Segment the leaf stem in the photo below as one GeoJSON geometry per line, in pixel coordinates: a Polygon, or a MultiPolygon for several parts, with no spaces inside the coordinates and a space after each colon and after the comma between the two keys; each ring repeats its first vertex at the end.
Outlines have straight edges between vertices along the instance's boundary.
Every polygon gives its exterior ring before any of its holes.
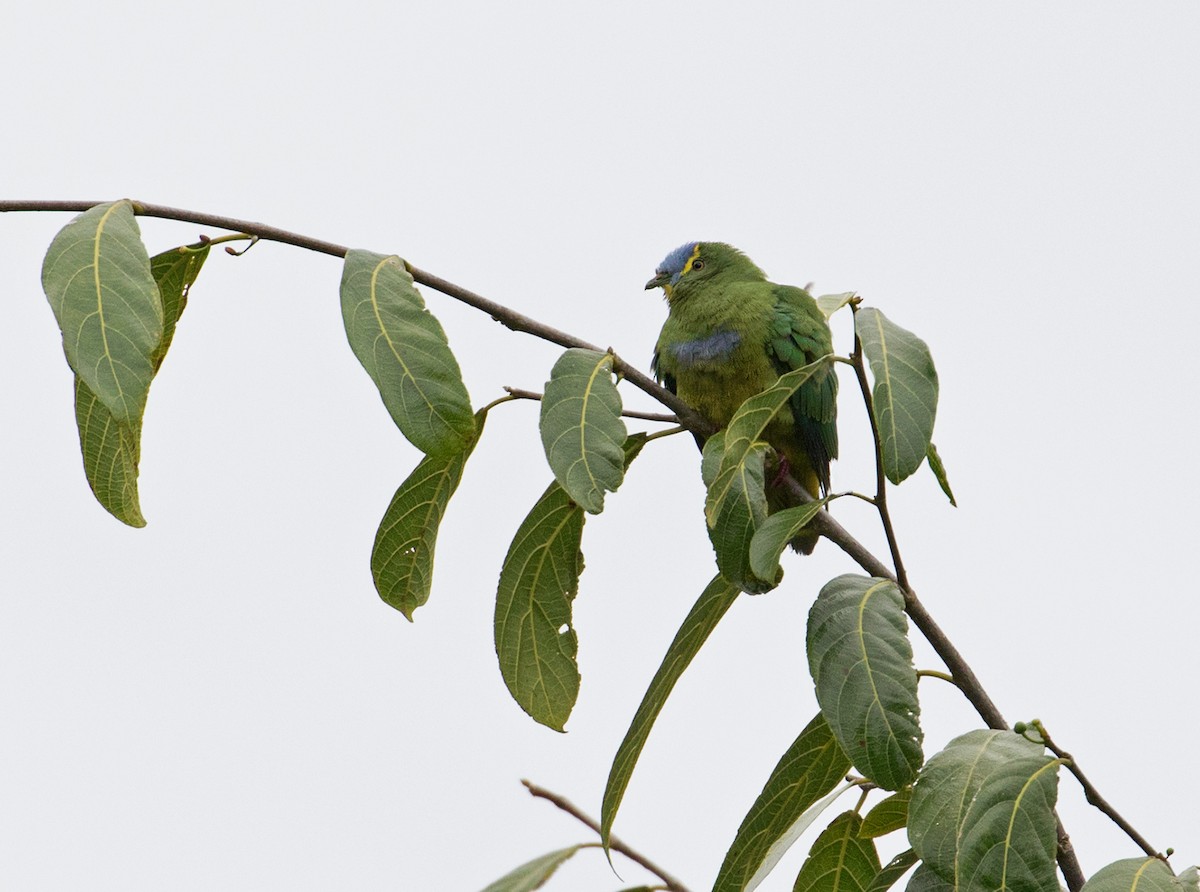
{"type": "Polygon", "coordinates": [[[918,678],[927,677],[940,679],[958,688],[958,681],[950,674],[935,670],[925,669],[921,669],[916,672],[918,678]]]}
{"type": "MultiPolygon", "coordinates": [[[[610,834],[609,839],[609,848],[619,852],[662,880],[664,889],[668,892],[689,892],[688,888],[679,880],[657,865],[645,856],[630,847],[615,836],[610,834]]],[[[601,825],[565,798],[533,783],[525,778],[520,781],[532,796],[546,800],[573,817],[598,834],[601,825]]]]}
{"type": "Polygon", "coordinates": [[[518,399],[516,395],[510,393],[507,395],[496,399],[489,403],[479,411],[485,414],[485,415],[498,405],[518,399]]]}
{"type": "MultiPolygon", "coordinates": [[[[674,424],[678,424],[679,420],[675,414],[643,412],[636,410],[623,410],[620,414],[624,417],[674,424]]],[[[505,386],[504,390],[510,394],[511,398],[538,401],[542,400],[544,395],[540,393],[519,388],[505,386]]]]}

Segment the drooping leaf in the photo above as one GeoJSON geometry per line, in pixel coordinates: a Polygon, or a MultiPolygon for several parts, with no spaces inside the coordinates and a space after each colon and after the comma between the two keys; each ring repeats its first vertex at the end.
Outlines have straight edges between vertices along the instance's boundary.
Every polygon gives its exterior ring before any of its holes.
{"type": "Polygon", "coordinates": [[[156,255],[150,259],[151,273],[158,286],[162,302],[163,314],[163,336],[152,356],[153,369],[157,372],[173,340],[177,324],[186,305],[191,286],[195,283],[210,250],[210,244],[204,243],[169,250],[156,255]]]}
{"type": "Polygon", "coordinates": [[[1152,857],[1139,857],[1120,860],[1107,865],[1096,872],[1084,885],[1081,892],[1187,892],[1186,884],[1173,874],[1169,866],[1160,859],[1152,857]]]}
{"type": "Polygon", "coordinates": [[[872,838],[876,838],[906,827],[909,803],[911,796],[911,789],[903,789],[887,797],[876,804],[864,818],[862,830],[863,835],[872,838]]]}
{"type": "Polygon", "coordinates": [[[838,785],[850,767],[850,762],[833,736],[823,715],[818,714],[803,730],[776,765],[760,794],[743,820],[718,873],[712,892],[745,892],[756,887],[787,850],[779,844],[815,804],[838,785]]]}
{"type": "Polygon", "coordinates": [[[852,810],[837,816],[815,841],[793,887],[793,892],[865,892],[880,870],[880,861],[873,842],[858,835],[863,818],[852,810]]]}
{"type": "Polygon", "coordinates": [[[460,453],[475,433],[475,420],[458,365],[439,322],[427,309],[402,259],[360,250],[351,250],[346,254],[340,289],[344,325],[350,346],[378,388],[386,408],[405,437],[427,455],[460,453]]]}
{"type": "Polygon", "coordinates": [[[847,573],[832,580],[823,587],[809,613],[807,639],[808,660],[819,704],[834,733],[856,768],[885,790],[897,790],[913,782],[923,761],[916,676],[907,630],[903,596],[894,582],[847,573]]]}
{"type": "Polygon", "coordinates": [[[848,304],[856,296],[856,292],[846,292],[846,293],[823,295],[816,298],[817,305],[827,320],[837,311],[848,304]]]}
{"type": "Polygon", "coordinates": [[[154,372],[153,356],[163,337],[163,307],[130,200],[98,205],[76,217],[57,234],[49,247],[42,269],[42,283],[63,335],[64,350],[69,364],[103,406],[120,422],[139,423],[154,372]]]}
{"type": "Polygon", "coordinates": [[[925,458],[932,437],[938,397],[938,378],[928,346],[920,338],[890,321],[876,308],[861,308],[855,315],[856,330],[873,375],[872,400],[878,426],[885,474],[896,485],[915,472],[925,458]]]}
{"type": "Polygon", "coordinates": [[[497,595],[494,628],[497,653],[503,678],[514,699],[536,721],[561,732],[577,698],[580,679],[576,662],[577,636],[572,624],[571,603],[578,592],[578,581],[584,565],[580,546],[585,513],[555,481],[551,483],[518,528],[502,566],[497,595]]]}
{"type": "Polygon", "coordinates": [[[957,507],[956,501],[950,486],[945,468],[935,445],[930,441],[927,452],[927,462],[944,494],[946,495],[952,506],[957,507]]]}
{"type": "MultiPolygon", "coordinates": [[[[919,860],[915,852],[910,848],[896,855],[887,865],[883,866],[867,888],[866,892],[886,892],[916,864],[919,860]]],[[[860,834],[864,831],[860,828],[860,834]]]]}
{"type": "Polygon", "coordinates": [[[411,621],[415,610],[426,603],[430,594],[437,534],[450,499],[460,483],[465,464],[481,435],[487,414],[479,412],[476,421],[476,432],[460,453],[427,455],[396,491],[382,519],[375,538],[371,558],[371,569],[376,588],[383,600],[411,621]]]}
{"type": "MultiPolygon", "coordinates": [[[[503,564],[498,585],[494,624],[495,644],[503,678],[514,699],[535,721],[561,732],[577,698],[580,678],[576,661],[577,636],[572,624],[572,606],[584,564],[580,547],[585,514],[556,481],[547,488],[517,530],[503,564]]],[[[624,445],[626,467],[638,455],[646,441],[645,433],[629,436],[624,445]]]]}
{"type": "Polygon", "coordinates": [[[771,420],[789,401],[795,392],[815,374],[824,370],[830,361],[827,356],[785,374],[775,384],[744,402],[724,430],[723,446],[716,472],[708,486],[705,510],[710,527],[715,524],[721,502],[728,497],[736,479],[747,464],[749,454],[761,448],[762,438],[771,420]]]}
{"type": "Polygon", "coordinates": [[[601,826],[601,839],[607,849],[612,826],[637,761],[656,719],[679,678],[739,594],[739,589],[718,574],[705,588],[681,625],[652,680],[616,753],[607,779],[602,801],[601,826]]]}
{"type": "Polygon", "coordinates": [[[577,845],[551,852],[525,863],[486,887],[482,892],[533,892],[543,886],[560,866],[574,855],[582,846],[577,845]]]}
{"type": "Polygon", "coordinates": [[[906,887],[906,892],[958,892],[957,887],[938,876],[927,864],[921,863],[913,873],[906,887]]]}
{"type": "Polygon", "coordinates": [[[122,423],[99,400],[77,374],[75,380],[75,410],[85,474],[95,498],[114,517],[132,527],[143,527],[147,524],[141,512],[137,484],[140,449],[141,420],[122,423]]]}
{"type": "Polygon", "coordinates": [[[725,488],[724,495],[716,504],[716,513],[708,526],[708,534],[714,549],[717,565],[722,575],[745,591],[754,594],[765,592],[775,587],[782,578],[782,570],[776,566],[776,573],[768,580],[756,577],[750,565],[750,546],[754,536],[767,517],[767,507],[765,491],[765,460],[769,445],[760,441],[742,454],[742,462],[721,480],[725,488]]]}
{"type": "Polygon", "coordinates": [[[749,567],[754,576],[760,579],[775,579],[780,573],[779,565],[781,556],[791,540],[813,519],[829,500],[826,496],[821,499],[776,512],[764,521],[753,535],[749,550],[749,567]]]}
{"type": "MultiPolygon", "coordinates": [[[[140,452],[141,418],[123,421],[114,416],[80,377],[75,375],[75,410],[86,477],[98,502],[116,518],[133,527],[142,527],[146,524],[140,508],[137,483],[140,452]]],[[[186,304],[187,293],[197,277],[209,250],[206,244],[186,249],[173,249],[150,258],[150,270],[158,289],[163,309],[163,339],[151,355],[152,370],[156,373],[165,357],[181,314],[186,304]]]]}
{"type": "Polygon", "coordinates": [[[602,511],[605,491],[614,491],[620,486],[624,473],[622,445],[626,437],[626,428],[621,418],[622,402],[613,379],[613,354],[574,348],[566,351],[555,364],[545,388],[541,407],[540,430],[546,456],[557,481],[584,510],[594,514],[602,511]]]}
{"type": "Polygon", "coordinates": [[[1058,888],[1055,872],[1057,771],[1059,760],[1046,756],[1042,747],[1011,731],[975,730],[954,739],[924,767],[913,791],[909,809],[908,837],[922,861],[941,878],[963,892],[1003,889],[1009,892],[1052,892],[1058,888]]]}

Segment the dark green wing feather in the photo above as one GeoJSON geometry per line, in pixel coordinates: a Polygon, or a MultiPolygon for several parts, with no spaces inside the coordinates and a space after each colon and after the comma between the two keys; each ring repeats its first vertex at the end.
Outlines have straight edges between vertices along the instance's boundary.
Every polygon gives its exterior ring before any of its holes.
{"type": "MultiPolygon", "coordinates": [[[[826,320],[812,297],[802,289],[791,286],[774,286],[775,302],[771,336],[768,346],[772,361],[781,375],[832,353],[832,339],[826,320]]],[[[796,433],[820,481],[822,491],[828,493],[830,484],[829,463],[838,456],[836,417],[837,377],[831,362],[828,368],[808,380],[790,400],[796,433]]]]}
{"type": "Polygon", "coordinates": [[[660,353],[657,349],[652,356],[651,365],[652,376],[669,391],[674,394],[677,393],[677,383],[674,375],[661,371],[660,353]]]}

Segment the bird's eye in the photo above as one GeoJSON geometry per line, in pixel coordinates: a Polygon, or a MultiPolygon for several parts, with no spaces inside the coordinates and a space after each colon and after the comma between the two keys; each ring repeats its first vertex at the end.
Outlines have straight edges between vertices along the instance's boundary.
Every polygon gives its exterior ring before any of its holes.
{"type": "Polygon", "coordinates": [[[704,261],[698,259],[693,262],[692,267],[693,270],[700,270],[704,268],[704,261]]]}

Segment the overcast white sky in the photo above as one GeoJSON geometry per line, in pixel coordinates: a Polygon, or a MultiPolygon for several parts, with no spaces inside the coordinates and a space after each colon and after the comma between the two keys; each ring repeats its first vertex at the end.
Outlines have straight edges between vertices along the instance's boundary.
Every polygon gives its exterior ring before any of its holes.
{"type": "MultiPolygon", "coordinates": [[[[1011,720],[1039,717],[1134,824],[1181,867],[1200,859],[1197,770],[1197,472],[1194,344],[1200,216],[1200,7],[1193,3],[760,3],[626,3],[212,4],[22,4],[6,12],[0,180],[3,197],[142,200],[249,218],[362,248],[398,253],[420,266],[635,360],[647,360],[666,307],[641,287],[666,251],[696,237],[739,245],[778,281],[857,292],[930,343],[943,385],[936,437],[962,507],[950,509],[924,469],[893,496],[910,577],[1011,720]]],[[[527,776],[596,813],[611,756],[669,640],[713,570],[694,446],[681,436],[652,444],[584,536],[587,564],[575,610],[584,688],[565,737],[533,724],[506,695],[490,633],[496,576],[512,532],[547,482],[532,403],[494,412],[443,527],[433,597],[411,625],[374,595],[367,558],[379,516],[419,455],[398,434],[341,332],[338,261],[276,244],[208,261],[149,402],[140,479],[147,529],[125,529],[93,503],[78,456],[69,374],[39,278],[44,249],[69,215],[0,215],[0,362],[6,435],[0,438],[0,885],[13,889],[477,890],[521,861],[590,834],[517,784],[527,776]]],[[[819,586],[852,564],[826,542],[811,559],[790,559],[779,591],[736,604],[670,700],[631,784],[615,831],[701,891],[774,763],[816,708],[803,658],[804,616],[819,586]]],[[[558,351],[428,291],[479,406],[510,384],[539,390],[558,351]]],[[[1062,778],[1061,810],[1087,871],[1138,852],[1062,778]]],[[[835,488],[869,488],[872,479],[861,408],[845,386],[835,488]]],[[[979,722],[951,689],[922,685],[928,753],[979,722]]],[[[596,852],[584,852],[547,888],[594,892],[621,887],[596,852]]],[[[141,227],[152,252],[218,231],[145,219],[141,227]]],[[[882,542],[866,508],[838,503],[837,517],[874,547],[882,542]]],[[[788,890],[808,845],[803,840],[762,889],[788,890]]],[[[648,877],[618,860],[628,886],[648,877]]]]}

